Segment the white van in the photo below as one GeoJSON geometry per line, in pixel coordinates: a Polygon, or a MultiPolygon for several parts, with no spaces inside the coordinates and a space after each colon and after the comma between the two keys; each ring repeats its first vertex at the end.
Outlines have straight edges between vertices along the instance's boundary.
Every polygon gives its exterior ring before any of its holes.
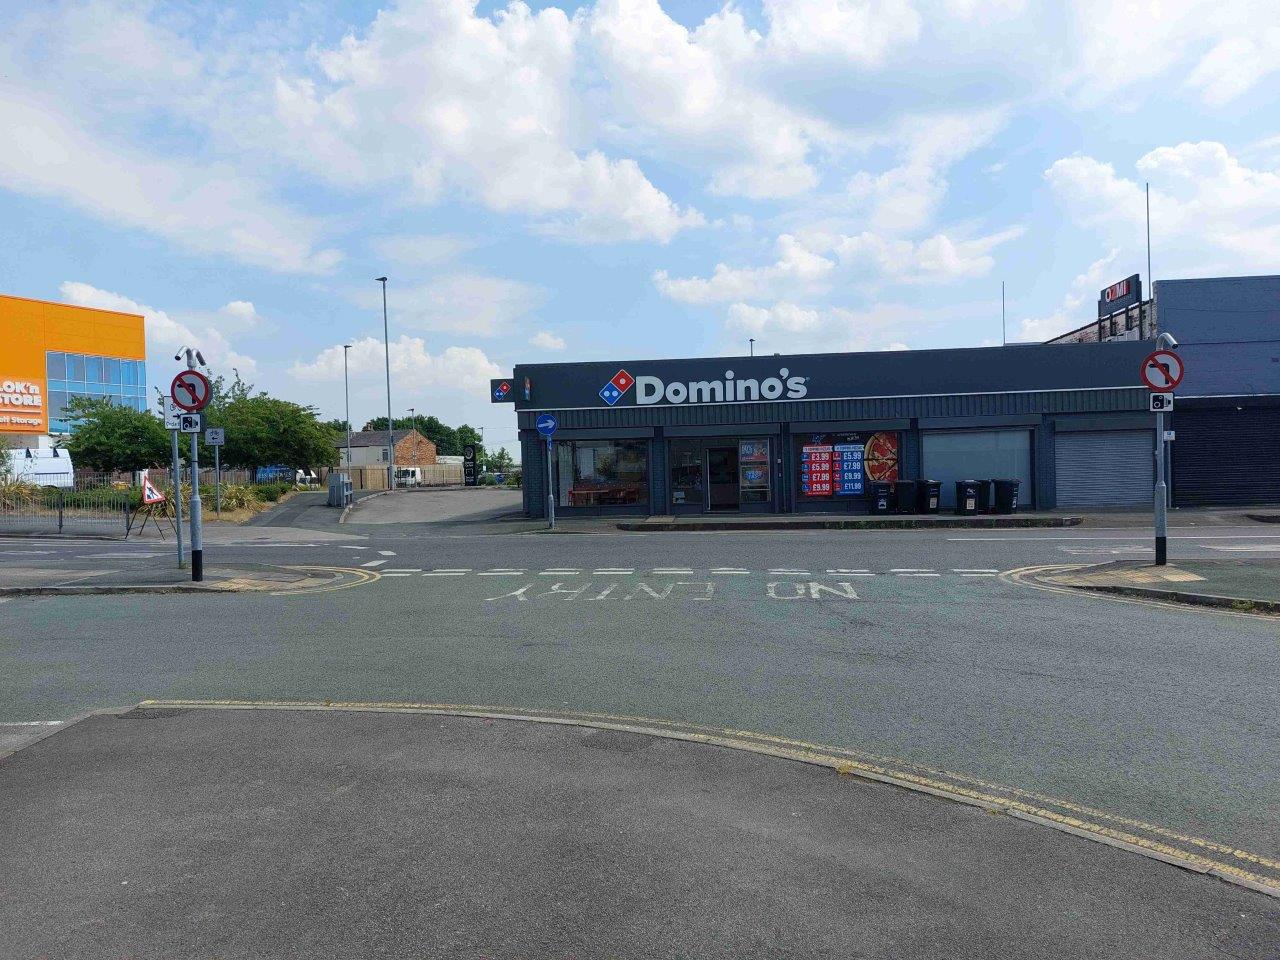
{"type": "Polygon", "coordinates": [[[67,489],[74,488],[74,468],[71,457],[68,451],[56,448],[19,448],[9,450],[11,469],[15,479],[43,486],[51,486],[67,489]]]}

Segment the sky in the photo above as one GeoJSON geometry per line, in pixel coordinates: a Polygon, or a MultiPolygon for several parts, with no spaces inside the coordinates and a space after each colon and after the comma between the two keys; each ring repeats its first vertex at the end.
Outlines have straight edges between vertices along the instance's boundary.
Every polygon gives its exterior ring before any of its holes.
{"type": "Polygon", "coordinates": [[[1146,269],[1144,184],[1149,182],[1155,278],[1280,273],[1280,29],[1271,0],[767,0],[738,4],[605,0],[573,6],[433,0],[390,2],[49,2],[0,5],[0,292],[145,314],[151,384],[169,380],[178,346],[199,346],[216,373],[238,372],[270,393],[343,417],[343,343],[349,350],[352,421],[386,414],[380,276],[388,276],[393,409],[484,427],[488,445],[518,452],[511,406],[488,404],[487,382],[518,363],[745,354],[751,337],[758,352],[912,349],[1001,343],[1001,281],[1006,284],[1008,340],[1040,340],[1090,321],[1100,287],[1146,269]]]}

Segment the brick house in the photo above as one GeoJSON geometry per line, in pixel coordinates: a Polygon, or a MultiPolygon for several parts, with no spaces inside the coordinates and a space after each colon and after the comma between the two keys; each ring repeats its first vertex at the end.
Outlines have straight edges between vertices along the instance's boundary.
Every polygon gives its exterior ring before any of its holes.
{"type": "MultiPolygon", "coordinates": [[[[427,466],[438,463],[435,444],[416,430],[396,430],[393,434],[395,449],[394,463],[398,466],[427,466]]],[[[351,433],[351,467],[386,465],[388,458],[387,431],[361,431],[351,433]]],[[[347,466],[347,444],[345,434],[336,442],[341,466],[347,466]]]]}

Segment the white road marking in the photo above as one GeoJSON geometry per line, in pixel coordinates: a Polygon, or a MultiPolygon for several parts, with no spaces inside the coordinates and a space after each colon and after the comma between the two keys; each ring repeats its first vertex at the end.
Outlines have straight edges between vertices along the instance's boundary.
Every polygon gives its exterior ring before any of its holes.
{"type": "MultiPolygon", "coordinates": [[[[948,542],[972,542],[1037,541],[1060,540],[1129,540],[1133,538],[1133,533],[1128,536],[1043,536],[1039,537],[1029,536],[1001,537],[964,537],[948,538],[948,542]]],[[[1280,535],[1256,534],[1245,534],[1228,535],[1170,535],[1168,539],[1188,540],[1231,539],[1245,540],[1254,539],[1280,539],[1280,535]]]]}
{"type": "Polygon", "coordinates": [[[901,574],[912,573],[929,573],[933,572],[933,568],[891,568],[889,572],[901,574]]]}
{"type": "Polygon", "coordinates": [[[494,569],[479,572],[477,576],[519,576],[524,575],[524,569],[502,568],[494,568],[494,569]]]}
{"type": "Polygon", "coordinates": [[[733,574],[742,575],[748,574],[750,571],[743,568],[713,568],[708,572],[713,575],[729,575],[733,574]]]}
{"type": "Polygon", "coordinates": [[[901,572],[896,574],[901,577],[939,577],[940,574],[933,572],[901,572]]]}
{"type": "Polygon", "coordinates": [[[692,568],[653,568],[652,573],[656,575],[688,575],[693,573],[692,568]]]}
{"type": "Polygon", "coordinates": [[[5,555],[53,555],[57,551],[47,550],[14,550],[6,549],[2,551],[5,555]]]}
{"type": "Polygon", "coordinates": [[[408,577],[413,575],[407,572],[400,572],[384,571],[381,576],[388,577],[408,577]]]}
{"type": "Polygon", "coordinates": [[[634,568],[600,568],[593,571],[592,575],[601,576],[607,576],[630,575],[634,573],[634,568]]]}
{"type": "Polygon", "coordinates": [[[540,571],[538,575],[545,576],[555,576],[578,575],[581,571],[578,569],[560,568],[551,569],[540,571]]]}
{"type": "Polygon", "coordinates": [[[5,597],[4,598],[0,598],[0,604],[8,603],[11,598],[5,597]]]}
{"type": "Polygon", "coordinates": [[[787,575],[810,576],[809,571],[796,568],[771,568],[767,571],[771,575],[787,575]]]}
{"type": "Polygon", "coordinates": [[[835,568],[831,569],[827,569],[825,573],[832,574],[863,573],[868,573],[870,572],[868,568],[835,568]]]}
{"type": "Polygon", "coordinates": [[[343,545],[339,545],[341,549],[360,550],[365,550],[369,548],[365,546],[343,545]]]}
{"type": "Polygon", "coordinates": [[[464,576],[472,571],[469,569],[450,569],[442,568],[423,573],[422,575],[427,577],[434,576],[446,576],[451,577],[464,576]]]}
{"type": "Polygon", "coordinates": [[[76,559],[129,559],[136,558],[143,559],[152,558],[165,555],[157,552],[104,552],[95,554],[81,555],[77,555],[76,559]]]}
{"type": "Polygon", "coordinates": [[[965,573],[961,574],[961,578],[974,578],[995,577],[999,575],[993,572],[991,573],[965,573]]]}
{"type": "Polygon", "coordinates": [[[952,568],[952,572],[964,574],[983,574],[998,573],[999,571],[994,568],[952,568]]]}
{"type": "Polygon", "coordinates": [[[394,551],[381,550],[378,551],[379,555],[386,557],[396,556],[396,554],[394,551]]]}
{"type": "Polygon", "coordinates": [[[368,568],[377,567],[384,564],[389,561],[383,559],[366,562],[360,566],[368,568]]]}
{"type": "Polygon", "coordinates": [[[67,721],[57,720],[38,720],[36,721],[0,721],[0,726],[57,726],[64,725],[67,721]]]}
{"type": "Polygon", "coordinates": [[[1206,548],[1221,551],[1246,552],[1275,551],[1280,550],[1280,544],[1273,545],[1269,544],[1222,545],[1218,545],[1208,544],[1206,548]]]}
{"type": "Polygon", "coordinates": [[[400,574],[421,573],[423,568],[388,568],[387,570],[381,571],[384,574],[389,574],[393,573],[400,574]]]}

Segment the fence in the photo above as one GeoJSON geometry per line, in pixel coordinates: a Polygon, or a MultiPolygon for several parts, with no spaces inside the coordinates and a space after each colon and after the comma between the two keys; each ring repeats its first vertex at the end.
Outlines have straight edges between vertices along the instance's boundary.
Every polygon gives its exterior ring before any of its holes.
{"type": "MultiPolygon", "coordinates": [[[[460,464],[435,464],[420,466],[396,466],[397,486],[428,487],[459,485],[463,483],[463,470],[460,464]]],[[[353,490],[370,490],[374,491],[387,489],[387,469],[385,465],[379,466],[356,466],[341,472],[350,472],[353,490]]]]}
{"type": "Polygon", "coordinates": [[[0,533],[74,533],[84,535],[123,536],[127,533],[130,513],[140,496],[135,488],[98,477],[77,479],[70,488],[42,487],[26,483],[0,481],[0,533]]]}

